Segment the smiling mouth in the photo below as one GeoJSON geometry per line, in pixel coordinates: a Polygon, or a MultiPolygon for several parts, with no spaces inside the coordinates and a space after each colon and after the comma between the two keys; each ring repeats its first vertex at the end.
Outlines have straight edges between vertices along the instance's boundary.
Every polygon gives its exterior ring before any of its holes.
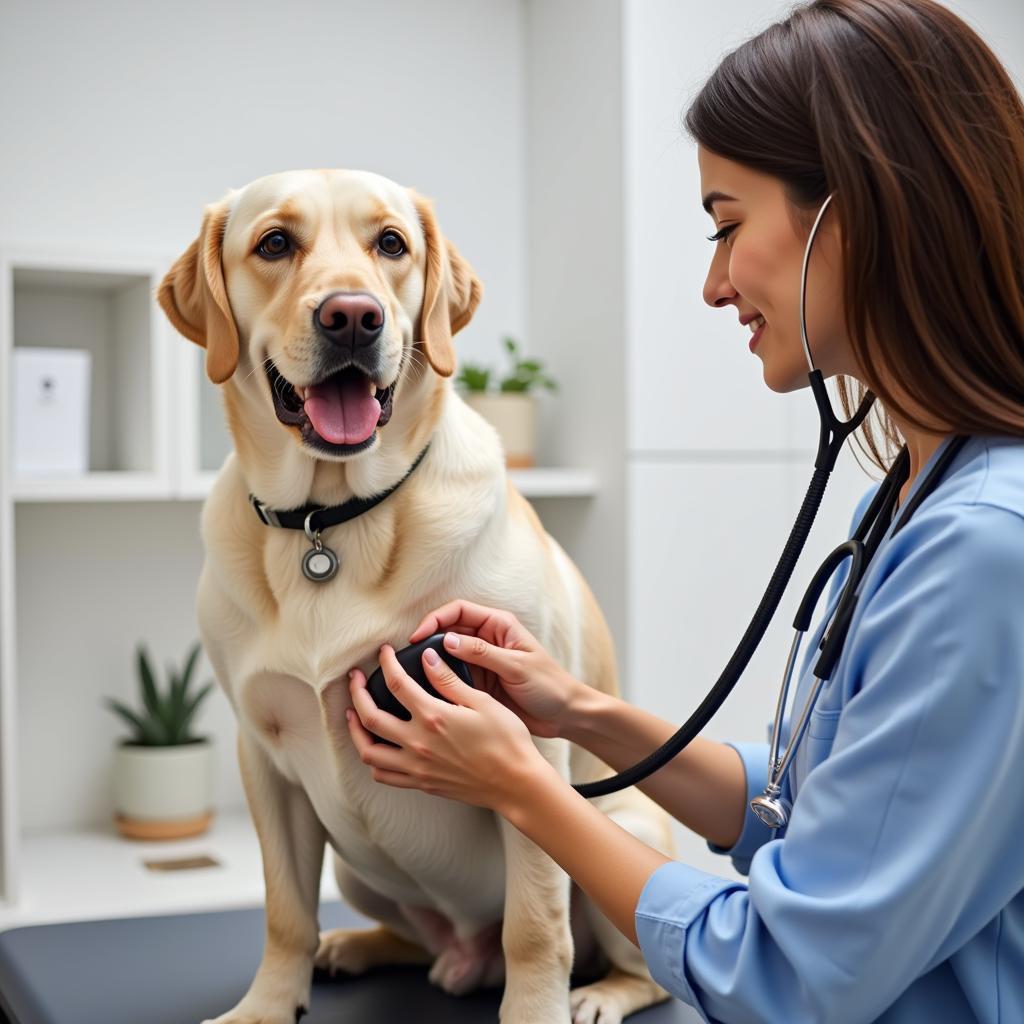
{"type": "Polygon", "coordinates": [[[397,380],[383,388],[353,364],[334,372],[319,382],[303,387],[294,385],[282,375],[269,358],[265,364],[276,416],[284,425],[298,428],[303,441],[311,446],[336,454],[345,454],[362,450],[371,444],[377,429],[387,424],[393,412],[393,396],[397,380]]]}

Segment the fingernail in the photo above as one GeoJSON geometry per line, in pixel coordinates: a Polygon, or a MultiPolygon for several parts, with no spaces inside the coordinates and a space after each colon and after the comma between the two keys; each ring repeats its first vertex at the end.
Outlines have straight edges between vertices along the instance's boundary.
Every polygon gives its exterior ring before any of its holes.
{"type": "Polygon", "coordinates": [[[429,648],[425,651],[424,656],[428,664],[432,666],[437,665],[440,659],[438,653],[431,648],[429,648]]]}
{"type": "Polygon", "coordinates": [[[351,709],[346,709],[345,713],[347,721],[351,721],[353,713],[351,709]]]}
{"type": "Polygon", "coordinates": [[[348,677],[351,681],[355,673],[355,670],[350,670],[348,673],[348,677]]]}
{"type": "Polygon", "coordinates": [[[453,648],[459,647],[460,641],[458,634],[449,632],[445,634],[444,641],[446,646],[453,648]]]}

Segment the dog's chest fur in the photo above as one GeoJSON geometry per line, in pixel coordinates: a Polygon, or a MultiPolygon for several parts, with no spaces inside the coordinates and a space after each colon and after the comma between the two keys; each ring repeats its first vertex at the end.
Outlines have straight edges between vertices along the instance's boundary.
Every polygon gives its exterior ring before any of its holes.
{"type": "Polygon", "coordinates": [[[377,665],[379,646],[387,641],[399,650],[425,614],[456,596],[513,611],[540,637],[548,631],[535,612],[551,600],[547,561],[536,532],[507,514],[503,473],[489,490],[468,501],[456,493],[435,491],[427,473],[412,479],[374,511],[323,535],[341,559],[338,576],[325,584],[312,584],[302,576],[299,560],[310,544],[301,531],[277,530],[244,519],[235,533],[215,527],[218,495],[212,495],[203,519],[208,551],[199,593],[200,624],[208,651],[219,647],[226,662],[216,667],[244,731],[257,739],[283,777],[305,790],[333,846],[348,866],[372,888],[403,904],[433,905],[432,893],[458,890],[467,904],[457,908],[470,919],[493,920],[501,915],[505,886],[504,853],[494,813],[427,794],[376,783],[353,747],[344,713],[351,702],[346,672],[357,666],[368,676],[377,665]]]}

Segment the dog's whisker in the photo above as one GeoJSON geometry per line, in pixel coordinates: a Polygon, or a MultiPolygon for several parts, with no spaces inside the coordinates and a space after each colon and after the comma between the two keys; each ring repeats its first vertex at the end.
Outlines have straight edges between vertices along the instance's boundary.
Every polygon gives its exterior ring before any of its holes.
{"type": "Polygon", "coordinates": [[[416,362],[419,360],[423,360],[423,355],[420,350],[416,348],[414,342],[414,346],[410,348],[409,352],[410,360],[417,369],[426,369],[426,362],[416,362]]]}
{"type": "Polygon", "coordinates": [[[253,375],[256,371],[256,370],[261,368],[265,370],[265,369],[271,365],[272,361],[269,356],[259,364],[253,367],[248,376],[253,375]]]}
{"type": "Polygon", "coordinates": [[[272,361],[268,355],[261,363],[255,365],[243,379],[241,383],[246,383],[251,376],[261,367],[266,368],[272,361]]]}

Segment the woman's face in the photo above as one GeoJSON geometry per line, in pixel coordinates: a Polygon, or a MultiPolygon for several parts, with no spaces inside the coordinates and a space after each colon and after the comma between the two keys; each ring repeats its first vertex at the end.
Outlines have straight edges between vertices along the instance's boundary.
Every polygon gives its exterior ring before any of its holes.
{"type": "MultiPolygon", "coordinates": [[[[793,222],[798,211],[786,199],[781,179],[754,171],[700,146],[698,150],[702,197],[722,238],[714,243],[714,250],[703,292],[705,302],[714,307],[735,306],[741,322],[755,319],[737,338],[749,344],[761,316],[765,322],[752,353],[762,360],[765,383],[775,392],[788,392],[807,386],[809,369],[801,340],[799,310],[801,272],[808,230],[800,232],[793,222]]],[[[814,363],[825,379],[839,372],[860,378],[845,330],[842,306],[842,271],[839,235],[835,213],[830,205],[815,237],[808,270],[806,315],[808,341],[814,363]]]]}

